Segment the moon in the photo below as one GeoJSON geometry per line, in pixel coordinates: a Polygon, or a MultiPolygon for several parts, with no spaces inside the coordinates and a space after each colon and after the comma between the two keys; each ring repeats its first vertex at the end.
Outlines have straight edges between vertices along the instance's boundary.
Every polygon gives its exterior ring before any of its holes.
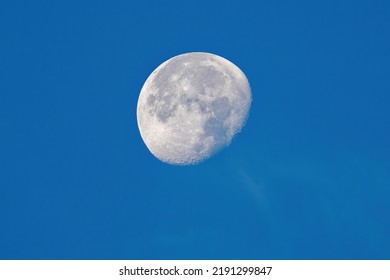
{"type": "Polygon", "coordinates": [[[176,165],[191,165],[199,163],[207,159],[223,148],[229,145],[234,137],[243,127],[247,119],[252,99],[250,85],[245,75],[236,65],[224,58],[210,53],[200,52],[193,52],[176,56],[164,62],[148,77],[141,90],[137,106],[137,122],[142,139],[152,154],[160,160],[166,163],[176,165]]]}

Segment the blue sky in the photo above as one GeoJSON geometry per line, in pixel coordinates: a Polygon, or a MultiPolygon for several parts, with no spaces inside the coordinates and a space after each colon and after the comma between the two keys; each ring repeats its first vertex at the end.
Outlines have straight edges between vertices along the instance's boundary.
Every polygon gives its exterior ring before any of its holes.
{"type": "Polygon", "coordinates": [[[0,9],[0,259],[390,259],[390,94],[390,4],[386,1],[197,1],[2,1],[0,9]],[[240,67],[247,76],[252,87],[253,101],[247,125],[228,148],[200,165],[187,167],[170,166],[155,159],[143,143],[137,127],[136,110],[138,96],[145,79],[159,64],[173,56],[190,51],[211,52],[226,58],[240,67]]]}

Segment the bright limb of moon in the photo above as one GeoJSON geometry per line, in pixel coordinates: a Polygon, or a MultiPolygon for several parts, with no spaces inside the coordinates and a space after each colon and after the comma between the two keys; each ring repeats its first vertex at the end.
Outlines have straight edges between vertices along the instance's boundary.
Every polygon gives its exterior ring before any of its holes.
{"type": "Polygon", "coordinates": [[[170,164],[183,165],[196,164],[208,158],[230,144],[235,134],[241,130],[245,123],[249,112],[251,101],[251,91],[247,78],[239,68],[229,61],[219,56],[213,54],[200,52],[194,52],[176,56],[164,62],[148,77],[142,88],[137,105],[137,121],[141,136],[146,145],[152,154],[162,161],[170,164]]]}

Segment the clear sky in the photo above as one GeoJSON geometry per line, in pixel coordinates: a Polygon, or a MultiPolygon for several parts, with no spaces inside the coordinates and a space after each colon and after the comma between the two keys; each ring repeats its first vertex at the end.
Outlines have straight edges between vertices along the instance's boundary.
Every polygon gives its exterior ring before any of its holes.
{"type": "Polygon", "coordinates": [[[1,1],[0,10],[0,259],[390,259],[390,5],[388,1],[242,1],[1,1]],[[252,87],[253,101],[247,125],[228,148],[200,165],[187,167],[170,166],[154,158],[143,143],[137,127],[136,108],[139,92],[148,75],[160,64],[173,56],[190,51],[211,52],[233,61],[247,76],[252,87]]]}

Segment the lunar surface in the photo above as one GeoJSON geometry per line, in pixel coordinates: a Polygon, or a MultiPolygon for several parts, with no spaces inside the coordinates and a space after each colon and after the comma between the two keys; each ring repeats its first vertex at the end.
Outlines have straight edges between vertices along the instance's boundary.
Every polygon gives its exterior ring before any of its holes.
{"type": "Polygon", "coordinates": [[[194,52],[176,56],[161,64],[148,78],[143,86],[138,100],[137,111],[137,119],[141,137],[152,154],[162,161],[170,164],[181,165],[196,164],[203,161],[230,144],[235,134],[241,130],[245,123],[249,112],[251,101],[251,91],[247,78],[239,68],[229,61],[219,56],[208,53],[194,52]]]}

